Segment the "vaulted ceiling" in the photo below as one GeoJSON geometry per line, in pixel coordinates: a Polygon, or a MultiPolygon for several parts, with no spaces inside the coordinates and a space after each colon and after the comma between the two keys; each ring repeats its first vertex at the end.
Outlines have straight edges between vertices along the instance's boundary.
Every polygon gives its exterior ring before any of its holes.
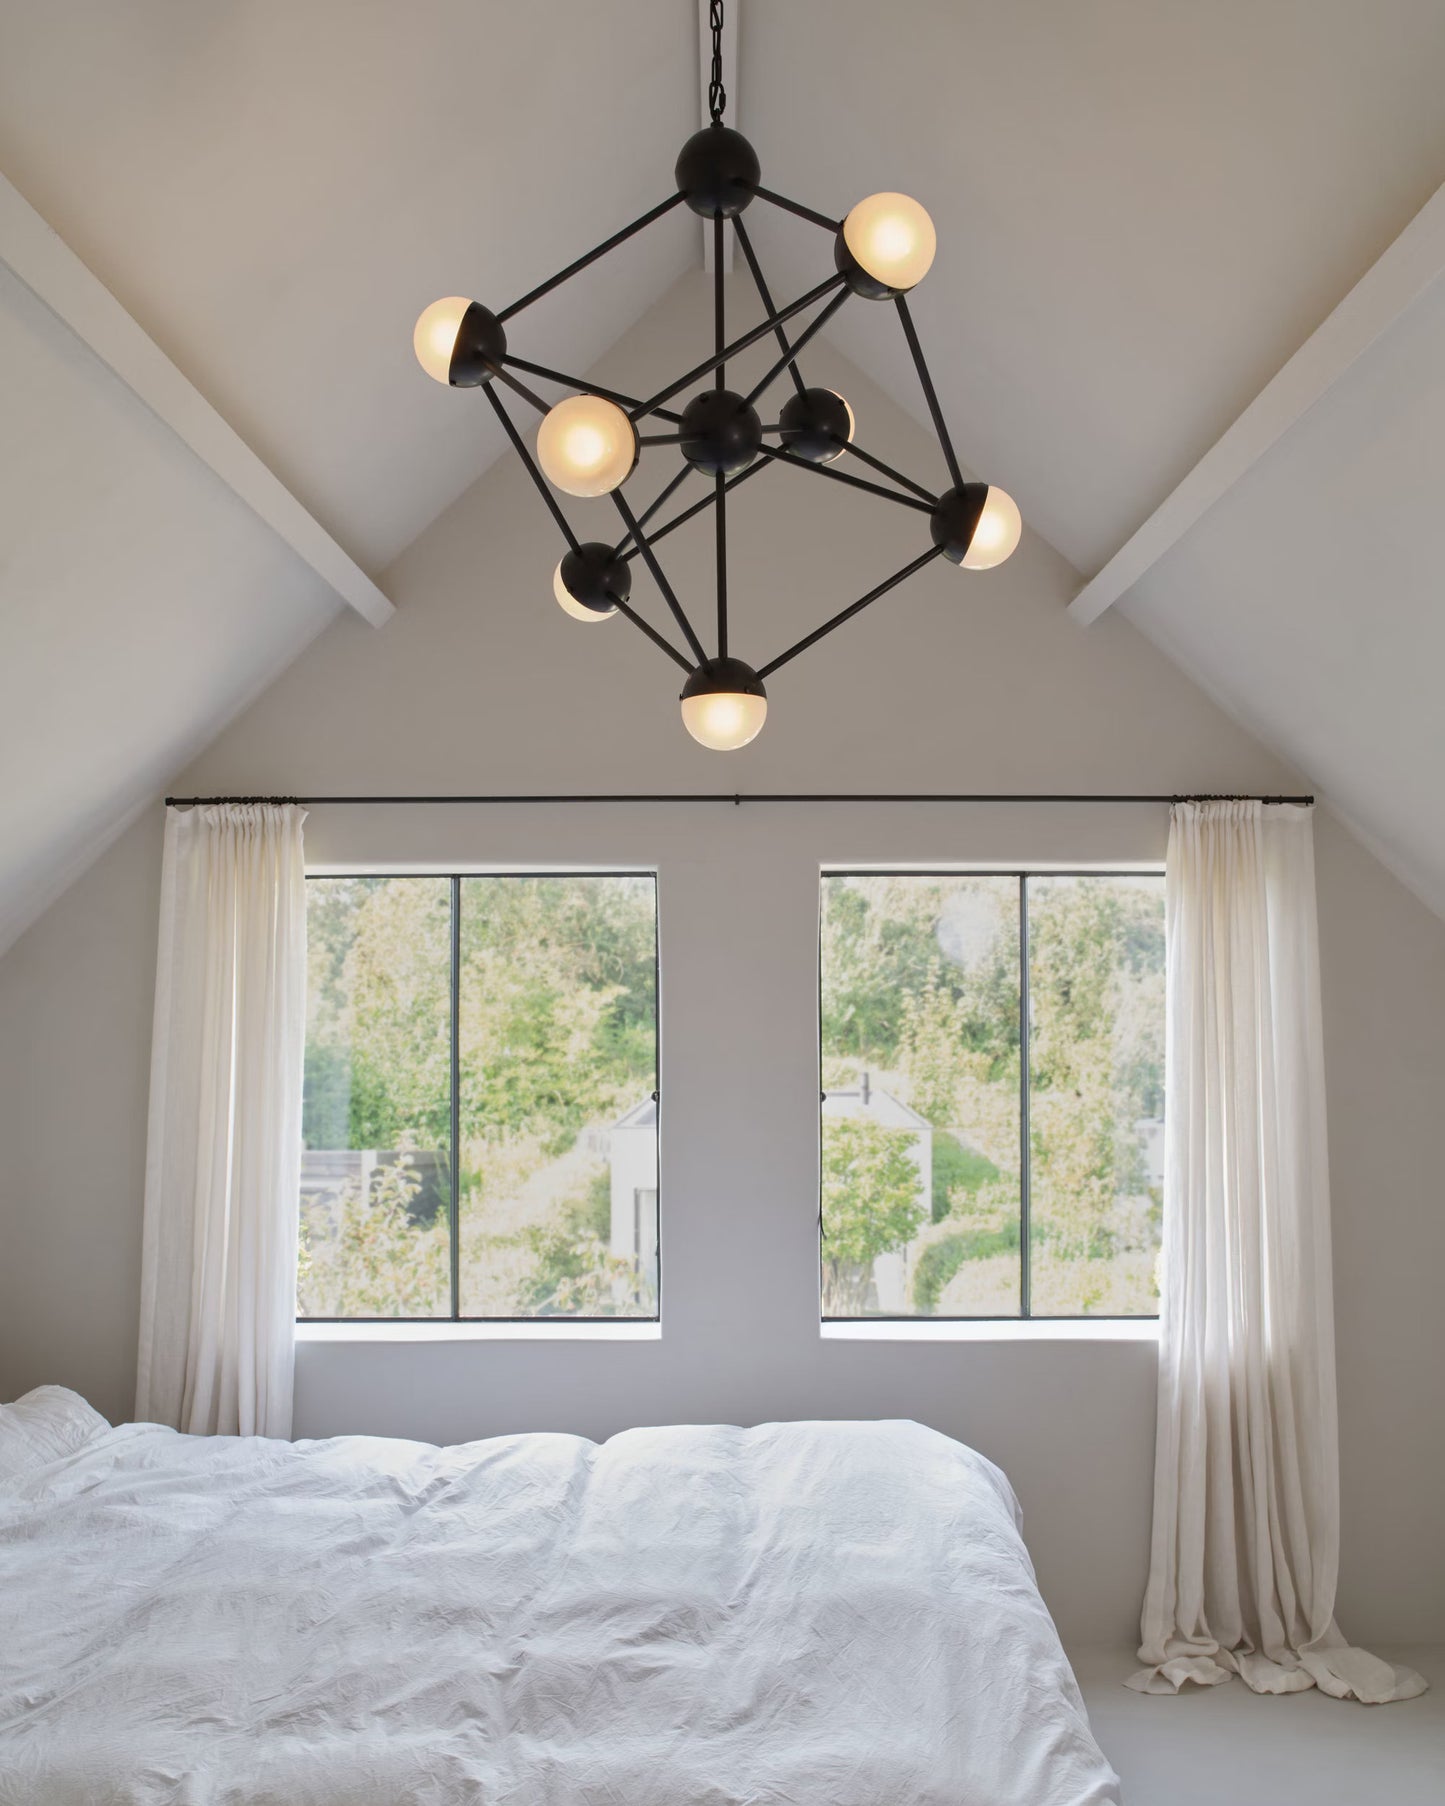
{"type": "MultiPolygon", "coordinates": [[[[915,192],[935,216],[941,251],[914,305],[965,462],[1011,489],[1033,525],[1088,578],[1139,528],[1445,181],[1445,7],[1427,0],[1221,0],[1196,8],[1139,0],[1043,0],[1025,7],[943,0],[744,0],[737,119],[759,147],[766,182],[833,214],[880,187],[915,192]]],[[[490,413],[417,378],[409,326],[424,302],[448,292],[502,305],[667,193],[675,150],[698,120],[696,8],[647,0],[306,0],[180,1],[0,0],[0,170],[324,529],[376,576],[501,450],[490,413]]],[[[0,728],[7,771],[32,771],[23,805],[0,796],[0,943],[340,606],[334,594],[18,281],[0,281],[0,583],[7,675],[25,701],[0,728]]],[[[1445,914],[1445,806],[1431,793],[1445,750],[1430,679],[1442,662],[1440,478],[1445,475],[1445,309],[1429,285],[1384,335],[1127,593],[1119,606],[1232,710],[1320,785],[1417,891],[1445,914]]],[[[697,222],[679,214],[526,314],[527,351],[541,361],[585,370],[700,253],[697,222]]],[[[840,349],[907,398],[914,380],[900,342],[856,303],[830,329],[840,349]]],[[[815,273],[810,230],[755,207],[755,238],[782,295],[815,273]]]]}

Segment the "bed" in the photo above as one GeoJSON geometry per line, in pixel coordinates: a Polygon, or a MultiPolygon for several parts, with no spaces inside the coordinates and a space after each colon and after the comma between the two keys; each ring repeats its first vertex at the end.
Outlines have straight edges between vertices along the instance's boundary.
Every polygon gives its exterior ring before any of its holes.
{"type": "Polygon", "coordinates": [[[111,1426],[73,1393],[47,1387],[0,1411],[0,1801],[48,1806],[412,1806],[1103,1806],[1120,1798],[1033,1577],[1008,1481],[978,1453],[912,1422],[633,1429],[599,1444],[561,1433],[513,1435],[452,1447],[353,1436],[306,1442],[189,1437],[150,1424],[111,1426]]]}

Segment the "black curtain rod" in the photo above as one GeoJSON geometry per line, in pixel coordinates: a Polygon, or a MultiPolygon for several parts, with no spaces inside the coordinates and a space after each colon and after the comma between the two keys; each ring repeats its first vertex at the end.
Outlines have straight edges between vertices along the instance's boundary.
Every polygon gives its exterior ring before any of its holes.
{"type": "Polygon", "coordinates": [[[740,806],[744,803],[810,804],[825,803],[994,804],[1106,804],[1162,805],[1189,802],[1226,801],[1257,801],[1263,804],[1313,806],[1313,795],[1267,795],[1220,793],[1168,794],[988,793],[715,793],[443,795],[343,796],[219,796],[165,797],[166,807],[188,807],[227,804],[329,806],[719,803],[740,806]]]}

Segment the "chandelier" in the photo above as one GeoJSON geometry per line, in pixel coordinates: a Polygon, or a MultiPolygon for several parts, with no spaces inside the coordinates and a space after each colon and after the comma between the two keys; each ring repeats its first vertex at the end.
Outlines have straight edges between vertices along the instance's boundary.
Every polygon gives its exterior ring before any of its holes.
{"type": "Polygon", "coordinates": [[[907,296],[928,271],[935,253],[934,224],[919,202],[898,193],[871,194],[839,221],[762,186],[759,158],[747,138],[723,123],[722,0],[711,0],[710,123],[685,142],[674,169],[675,190],[664,201],[498,313],[473,300],[450,296],[426,308],[415,325],[414,350],[426,374],[453,388],[482,388],[562,535],[566,547],[552,577],[556,601],[582,623],[624,616],[688,674],[680,695],[683,723],[696,741],[715,750],[737,749],[757,737],[768,711],[764,679],[939,556],[974,571],[1002,564],[1020,541],[1019,509],[1004,490],[963,478],[911,316],[907,296]],[[788,464],[928,516],[928,537],[918,556],[757,669],[731,653],[728,633],[727,496],[738,485],[776,464],[788,464]],[[681,204],[712,223],[714,353],[646,398],[623,394],[516,356],[506,328],[523,310],[681,204]],[[951,482],[939,495],[856,444],[854,413],[841,394],[805,383],[799,354],[851,298],[893,304],[913,360],[951,482]],[[831,235],[833,268],[826,278],[782,307],[775,305],[742,216],[754,200],[769,204],[831,235]],[[710,507],[716,528],[716,651],[706,649],[658,560],[658,542],[710,507]],[[762,322],[729,343],[724,313],[724,222],[730,220],[765,313],[762,322]],[[618,541],[579,540],[553,490],[577,497],[611,496],[623,531],[618,541]],[[623,493],[647,449],[665,447],[680,455],[681,467],[639,514],[623,493]],[[634,607],[631,579],[640,558],[688,648],[684,653],[634,607]],[[771,335],[779,355],[747,392],[727,386],[728,363],[771,335]],[[503,387],[540,415],[533,454],[499,393],[503,387]],[[709,494],[653,525],[693,471],[710,480],[709,494]],[[794,390],[765,425],[758,404],[784,376],[794,390]],[[527,384],[528,376],[570,392],[550,403],[527,384]],[[841,466],[845,454],[871,474],[841,466]]]}

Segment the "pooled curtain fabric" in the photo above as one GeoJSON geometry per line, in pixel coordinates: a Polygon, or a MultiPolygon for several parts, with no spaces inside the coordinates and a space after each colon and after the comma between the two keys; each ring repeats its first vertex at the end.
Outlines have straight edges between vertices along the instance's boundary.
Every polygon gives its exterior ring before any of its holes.
{"type": "Polygon", "coordinates": [[[1172,815],[1166,879],[1168,994],[1164,1269],[1151,1573],[1142,1615],[1141,1670],[1127,1683],[1138,1691],[1174,1692],[1187,1681],[1213,1685],[1237,1673],[1255,1692],[1295,1692],[1309,1687],[1370,1702],[1409,1698],[1425,1689],[1422,1678],[1348,1645],[1333,1621],[1339,1548],[1338,1459],[1324,1079],[1311,813],[1304,807],[1217,802],[1177,804],[1172,815]]]}
{"type": "Polygon", "coordinates": [[[305,811],[293,805],[226,805],[167,812],[148,1133],[137,1417],[194,1433],[289,1436],[291,1425],[301,1108],[306,992],[306,936],[302,831],[305,811]]]}

